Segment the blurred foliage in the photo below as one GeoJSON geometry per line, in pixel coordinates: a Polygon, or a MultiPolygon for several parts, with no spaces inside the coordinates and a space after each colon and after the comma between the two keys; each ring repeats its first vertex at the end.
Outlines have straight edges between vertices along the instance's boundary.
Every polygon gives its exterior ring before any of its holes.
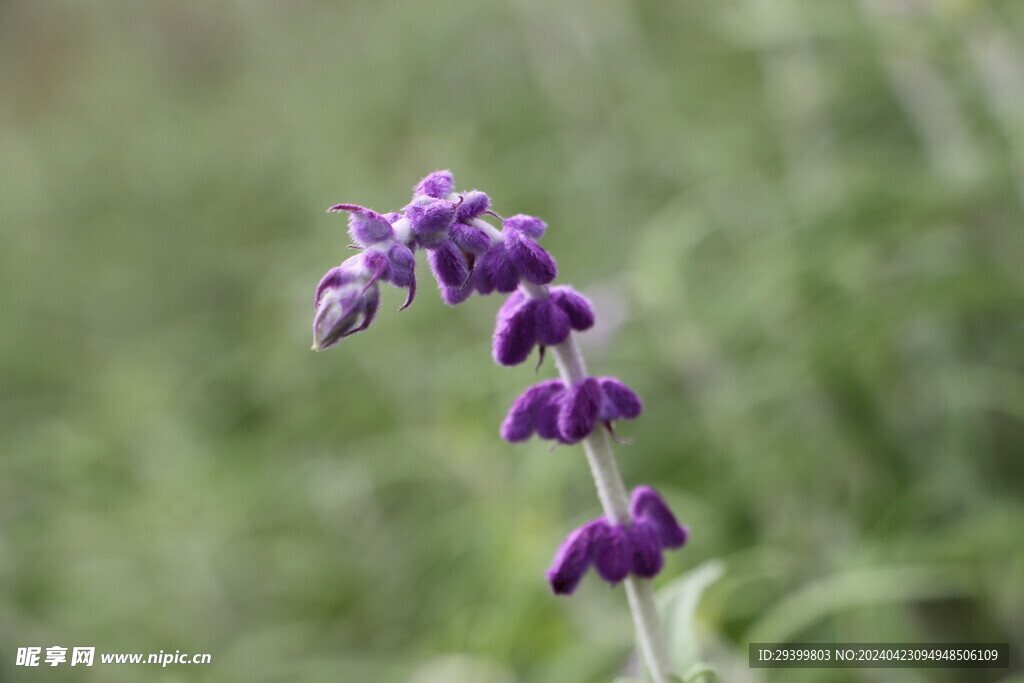
{"type": "MultiPolygon", "coordinates": [[[[848,641],[1024,641],[1024,230],[1024,4],[1007,0],[800,0],[504,2],[89,2],[0,1],[0,276],[4,333],[0,339],[0,680],[49,680],[50,671],[13,669],[17,646],[94,645],[101,651],[210,651],[213,665],[54,670],[61,680],[530,682],[603,681],[631,674],[631,627],[624,596],[590,578],[570,601],[551,597],[542,576],[563,534],[600,511],[580,449],[505,445],[495,433],[508,403],[535,375],[493,366],[487,352],[496,298],[445,308],[425,284],[415,307],[397,315],[403,293],[389,290],[374,328],[321,355],[309,352],[312,289],[322,273],[347,255],[343,220],[323,210],[338,200],[397,209],[424,172],[451,167],[461,187],[489,191],[499,212],[543,215],[562,278],[594,296],[602,326],[582,338],[594,371],[621,376],[646,398],[647,414],[621,431],[636,443],[619,451],[626,481],[659,487],[692,530],[691,546],[670,556],[658,586],[715,557],[726,573],[706,590],[696,613],[701,655],[723,681],[957,681],[964,672],[929,670],[748,670],[745,649],[751,638],[848,641]]],[[[1020,651],[1010,670],[977,671],[974,682],[1020,675],[1020,651]]]]}

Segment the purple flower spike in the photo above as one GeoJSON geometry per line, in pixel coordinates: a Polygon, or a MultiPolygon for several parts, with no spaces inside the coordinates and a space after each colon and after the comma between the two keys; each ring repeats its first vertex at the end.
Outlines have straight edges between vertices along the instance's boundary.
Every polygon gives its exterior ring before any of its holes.
{"type": "Polygon", "coordinates": [[[529,388],[515,400],[500,429],[501,437],[510,442],[526,441],[534,432],[541,410],[551,411],[551,396],[564,390],[564,384],[559,380],[547,380],[529,388]]]}
{"type": "Polygon", "coordinates": [[[540,239],[543,235],[547,226],[543,220],[535,217],[523,214],[518,214],[503,220],[503,228],[517,231],[534,240],[540,239]]]}
{"type": "Polygon", "coordinates": [[[423,195],[435,198],[445,198],[454,190],[454,180],[451,172],[447,170],[440,170],[432,173],[423,178],[413,190],[414,195],[423,195]]]}
{"type": "Polygon", "coordinates": [[[568,286],[559,286],[551,288],[551,297],[568,316],[572,329],[579,331],[587,330],[594,325],[595,317],[593,308],[589,300],[568,286]]]}
{"type": "Polygon", "coordinates": [[[633,553],[632,570],[635,574],[644,578],[652,578],[658,574],[664,565],[664,559],[656,532],[647,522],[635,522],[629,532],[632,544],[633,553]]]}
{"type": "Polygon", "coordinates": [[[442,199],[420,199],[415,201],[406,208],[406,216],[409,221],[411,229],[419,245],[427,249],[437,248],[447,240],[448,232],[454,221],[455,209],[453,203],[442,199]]]}
{"type": "Polygon", "coordinates": [[[456,220],[462,221],[466,221],[480,215],[491,207],[489,198],[485,193],[474,190],[463,195],[463,201],[456,210],[456,220]]]}
{"type": "Polygon", "coordinates": [[[428,259],[431,269],[440,285],[450,287],[461,287],[469,277],[469,266],[463,254],[449,239],[436,248],[428,253],[428,259]]]}
{"type": "Polygon", "coordinates": [[[499,311],[493,341],[493,358],[500,364],[508,366],[519,364],[527,359],[536,341],[536,328],[533,301],[527,300],[521,293],[517,292],[505,302],[499,311]]]}
{"type": "Polygon", "coordinates": [[[342,338],[365,329],[372,323],[379,306],[379,289],[377,283],[372,281],[364,286],[359,279],[352,280],[348,278],[345,265],[335,269],[343,271],[341,275],[329,273],[325,277],[317,291],[317,308],[313,324],[313,350],[322,350],[334,345],[342,338]]]}
{"type": "Polygon", "coordinates": [[[558,595],[567,595],[573,593],[592,563],[594,528],[607,524],[602,518],[591,522],[573,531],[559,547],[551,567],[547,573],[547,577],[554,593],[558,595]]]}
{"type": "Polygon", "coordinates": [[[395,234],[390,222],[383,216],[369,209],[354,204],[340,204],[330,207],[327,212],[346,211],[350,213],[349,218],[349,233],[355,242],[364,247],[393,239],[395,234]]]}
{"type": "Polygon", "coordinates": [[[450,231],[450,236],[455,245],[464,252],[480,256],[487,251],[491,245],[491,238],[481,229],[464,223],[456,222],[452,227],[450,231]]]}
{"type": "Polygon", "coordinates": [[[643,406],[638,396],[627,386],[615,377],[604,377],[599,380],[604,399],[600,413],[600,420],[636,419],[642,412],[643,406]]]}
{"type": "Polygon", "coordinates": [[[677,548],[682,546],[686,543],[688,536],[688,530],[679,524],[670,509],[661,497],[653,488],[646,486],[641,486],[634,489],[631,499],[631,514],[637,522],[648,525],[655,533],[662,548],[677,548]]]}
{"type": "Polygon", "coordinates": [[[532,283],[541,285],[548,284],[554,280],[557,275],[557,265],[554,259],[550,254],[531,239],[514,230],[504,232],[506,243],[506,249],[510,259],[522,277],[532,283]]]}
{"type": "Polygon", "coordinates": [[[557,345],[565,341],[570,333],[570,325],[568,316],[551,298],[536,301],[534,306],[535,314],[537,339],[540,344],[547,346],[557,345]]]}
{"type": "Polygon", "coordinates": [[[601,398],[601,391],[598,381],[593,378],[587,378],[573,386],[563,398],[558,418],[559,433],[567,443],[574,443],[580,441],[592,432],[599,413],[601,398]]]}
{"type": "Polygon", "coordinates": [[[623,526],[605,523],[600,532],[595,535],[593,554],[593,560],[596,571],[605,580],[613,584],[620,582],[628,575],[633,566],[633,548],[629,533],[623,526]]]}
{"type": "Polygon", "coordinates": [[[515,266],[512,262],[504,244],[496,244],[483,255],[477,269],[479,273],[476,279],[477,290],[482,294],[488,294],[495,290],[501,293],[511,293],[518,287],[518,273],[515,266]]]}

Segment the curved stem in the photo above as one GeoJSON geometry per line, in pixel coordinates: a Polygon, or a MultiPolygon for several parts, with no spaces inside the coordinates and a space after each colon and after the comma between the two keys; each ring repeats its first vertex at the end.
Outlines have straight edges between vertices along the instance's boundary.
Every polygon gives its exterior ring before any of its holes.
{"type": "MultiPolygon", "coordinates": [[[[654,596],[651,580],[630,575],[624,581],[626,591],[636,630],[638,646],[653,683],[670,683],[671,664],[654,596]]],[[[606,430],[598,428],[583,440],[583,445],[605,515],[614,523],[629,525],[631,521],[626,490],[613,455],[611,441],[606,430]]],[[[587,378],[585,362],[572,334],[566,341],[550,348],[564,382],[569,385],[587,378]]],[[[543,299],[549,296],[547,288],[523,281],[520,286],[525,295],[533,299],[543,299]]]]}

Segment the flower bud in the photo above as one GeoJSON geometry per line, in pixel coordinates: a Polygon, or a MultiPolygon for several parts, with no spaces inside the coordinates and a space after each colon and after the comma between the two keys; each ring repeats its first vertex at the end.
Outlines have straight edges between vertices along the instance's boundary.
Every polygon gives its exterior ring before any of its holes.
{"type": "Polygon", "coordinates": [[[460,222],[456,222],[452,227],[449,234],[456,246],[464,252],[478,256],[486,252],[491,246],[492,242],[488,234],[479,228],[460,222]]]}
{"type": "Polygon", "coordinates": [[[490,203],[488,196],[484,193],[478,190],[474,190],[463,195],[463,200],[456,210],[456,220],[461,221],[467,221],[481,214],[489,209],[490,203]]]}
{"type": "Polygon", "coordinates": [[[394,231],[389,221],[383,216],[369,209],[354,204],[339,204],[329,208],[327,212],[334,212],[345,211],[349,212],[349,233],[355,242],[364,247],[379,243],[388,241],[394,238],[394,231]]]}
{"type": "Polygon", "coordinates": [[[317,288],[316,297],[316,312],[313,324],[313,350],[322,350],[330,347],[344,337],[367,328],[375,317],[379,304],[379,288],[375,281],[370,280],[369,284],[352,269],[343,265],[328,272],[317,288]]]}
{"type": "Polygon", "coordinates": [[[421,196],[406,207],[405,214],[409,222],[411,230],[418,244],[424,248],[430,249],[435,248],[444,243],[448,236],[448,232],[454,221],[455,210],[452,202],[442,199],[432,199],[421,196]]]}
{"type": "Polygon", "coordinates": [[[535,217],[523,214],[518,214],[508,218],[503,221],[503,229],[514,230],[534,240],[540,239],[543,235],[547,226],[543,220],[535,217]]]}
{"type": "Polygon", "coordinates": [[[447,170],[440,170],[432,173],[423,178],[413,189],[414,195],[423,195],[435,198],[445,198],[454,190],[454,180],[451,172],[447,170]]]}

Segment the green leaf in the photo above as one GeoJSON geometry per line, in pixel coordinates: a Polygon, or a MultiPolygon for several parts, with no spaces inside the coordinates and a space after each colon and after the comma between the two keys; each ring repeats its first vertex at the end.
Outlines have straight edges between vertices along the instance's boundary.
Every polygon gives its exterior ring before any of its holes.
{"type": "Polygon", "coordinates": [[[712,669],[701,661],[698,643],[696,617],[697,606],[704,591],[722,576],[725,566],[721,560],[713,559],[698,566],[664,587],[659,593],[658,599],[665,629],[665,634],[675,671],[688,671],[683,680],[689,681],[706,673],[713,673],[712,669]]]}

